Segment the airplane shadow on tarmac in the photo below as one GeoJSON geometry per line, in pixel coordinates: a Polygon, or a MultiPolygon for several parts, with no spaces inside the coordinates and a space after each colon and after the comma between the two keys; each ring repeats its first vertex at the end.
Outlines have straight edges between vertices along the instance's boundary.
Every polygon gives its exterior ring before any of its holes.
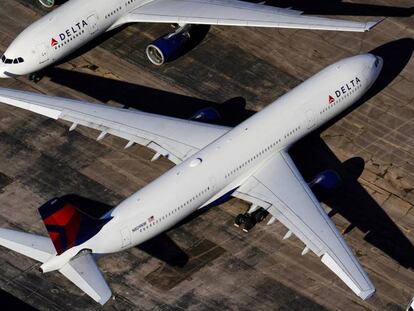
{"type": "MultiPolygon", "coordinates": [[[[264,2],[267,5],[285,8],[291,8],[297,10],[302,11],[306,14],[329,15],[369,16],[401,17],[411,17],[414,13],[414,7],[402,7],[357,3],[343,2],[343,0],[315,0],[311,1],[307,0],[268,0],[264,2]]],[[[56,0],[55,2],[57,6],[64,3],[68,0],[56,0]]],[[[260,0],[243,0],[247,2],[256,2],[254,3],[263,2],[260,0]]]]}
{"type": "MultiPolygon", "coordinates": [[[[401,265],[407,268],[414,268],[414,247],[392,220],[360,184],[357,180],[362,173],[365,164],[363,159],[358,157],[352,158],[342,163],[319,136],[322,132],[337,121],[380,92],[394,80],[404,68],[410,59],[414,49],[414,39],[401,39],[386,44],[371,51],[371,53],[382,57],[384,61],[383,69],[379,77],[370,90],[352,107],[328,123],[293,146],[289,152],[306,181],[312,180],[316,174],[327,169],[334,169],[342,176],[342,184],[340,188],[328,193],[316,193],[317,197],[332,209],[330,216],[337,213],[343,216],[350,223],[344,234],[356,227],[367,235],[363,238],[375,247],[381,250],[401,265]]],[[[48,75],[53,82],[70,87],[103,102],[114,100],[124,105],[148,112],[172,116],[186,119],[199,110],[206,107],[213,107],[219,110],[223,118],[219,121],[224,125],[234,126],[254,113],[244,109],[246,103],[243,98],[235,98],[223,104],[219,104],[116,80],[109,79],[83,73],[54,68],[48,71],[48,75]]],[[[143,244],[139,248],[173,266],[184,266],[188,261],[188,257],[165,233],[143,244]]],[[[194,216],[182,221],[184,223],[194,218],[194,216]]]]}
{"type": "Polygon", "coordinates": [[[219,104],[214,102],[160,90],[127,82],[102,77],[80,72],[57,68],[51,68],[46,71],[45,75],[50,77],[51,81],[78,91],[105,103],[111,100],[120,104],[127,108],[132,108],[151,113],[184,119],[188,119],[202,109],[211,107],[217,110],[221,117],[219,121],[220,125],[235,126],[255,113],[245,109],[246,101],[241,97],[237,97],[230,99],[223,103],[219,104]]]}
{"type": "MultiPolygon", "coordinates": [[[[359,3],[344,2],[341,0],[315,0],[311,1],[307,0],[269,0],[264,4],[284,8],[290,8],[304,12],[304,14],[329,15],[334,15],[339,16],[343,15],[352,16],[370,16],[393,17],[411,17],[414,13],[414,7],[402,7],[378,5],[359,3]]],[[[250,2],[260,2],[258,1],[247,1],[250,2]]]]}

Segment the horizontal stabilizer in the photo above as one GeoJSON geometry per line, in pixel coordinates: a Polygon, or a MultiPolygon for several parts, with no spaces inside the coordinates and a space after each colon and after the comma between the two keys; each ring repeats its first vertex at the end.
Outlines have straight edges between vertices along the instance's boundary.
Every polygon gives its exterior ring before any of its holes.
{"type": "Polygon", "coordinates": [[[47,237],[37,235],[8,229],[0,228],[0,245],[10,249],[31,258],[43,263],[47,261],[56,254],[55,249],[51,240],[47,237]]]}
{"type": "Polygon", "coordinates": [[[102,305],[106,303],[110,298],[112,294],[110,289],[96,263],[93,257],[90,253],[83,253],[73,259],[59,270],[62,274],[94,300],[102,305]]]}

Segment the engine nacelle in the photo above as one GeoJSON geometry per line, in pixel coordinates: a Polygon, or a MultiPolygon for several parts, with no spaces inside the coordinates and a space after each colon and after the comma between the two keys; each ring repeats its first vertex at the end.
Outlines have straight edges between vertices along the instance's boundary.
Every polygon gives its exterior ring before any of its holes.
{"type": "Polygon", "coordinates": [[[40,4],[44,7],[48,8],[52,8],[55,4],[55,0],[39,0],[40,4]]]}
{"type": "Polygon", "coordinates": [[[313,188],[317,186],[318,186],[324,189],[331,190],[338,188],[341,185],[342,181],[340,176],[336,171],[332,170],[327,170],[318,174],[312,181],[308,183],[309,187],[313,188]]]}
{"type": "Polygon", "coordinates": [[[191,26],[185,26],[179,28],[176,32],[167,34],[157,39],[147,46],[146,51],[147,56],[150,61],[155,65],[160,66],[167,62],[174,60],[183,54],[187,48],[188,44],[190,40],[189,27],[191,26]]]}
{"type": "Polygon", "coordinates": [[[190,119],[190,120],[202,122],[211,122],[219,120],[221,117],[220,113],[215,108],[211,107],[206,107],[208,108],[204,108],[196,112],[190,119]]]}

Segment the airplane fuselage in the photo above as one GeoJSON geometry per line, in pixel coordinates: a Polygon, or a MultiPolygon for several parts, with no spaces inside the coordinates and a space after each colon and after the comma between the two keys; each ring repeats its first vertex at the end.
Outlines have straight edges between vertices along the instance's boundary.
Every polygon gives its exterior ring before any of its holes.
{"type": "Polygon", "coordinates": [[[206,147],[184,161],[119,204],[111,213],[113,219],[106,224],[98,234],[81,245],[72,248],[43,265],[44,271],[56,269],[83,249],[89,249],[96,254],[118,252],[142,243],[170,228],[200,208],[206,206],[240,186],[253,172],[261,168],[274,154],[287,149],[296,142],[355,103],[371,86],[376,79],[382,67],[382,60],[370,54],[366,54],[345,59],[328,67],[279,98],[273,103],[236,127],[206,147]]]}

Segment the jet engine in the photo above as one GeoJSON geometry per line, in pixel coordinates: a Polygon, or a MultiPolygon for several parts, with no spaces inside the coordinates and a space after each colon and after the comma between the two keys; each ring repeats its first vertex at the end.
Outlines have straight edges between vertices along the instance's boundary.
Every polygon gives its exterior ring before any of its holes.
{"type": "Polygon", "coordinates": [[[155,65],[160,66],[167,62],[171,61],[177,58],[183,54],[190,40],[190,35],[189,30],[191,29],[191,25],[185,25],[178,28],[175,32],[167,34],[157,39],[147,46],[146,51],[147,56],[150,61],[155,65]]]}
{"type": "Polygon", "coordinates": [[[40,4],[44,7],[48,8],[52,8],[55,4],[55,0],[39,0],[40,4]]]}
{"type": "Polygon", "coordinates": [[[56,5],[60,5],[68,1],[69,0],[38,0],[39,3],[44,7],[48,9],[49,9],[55,6],[56,5]]]}
{"type": "Polygon", "coordinates": [[[157,39],[147,46],[146,50],[146,54],[151,63],[160,66],[167,62],[173,61],[188,52],[200,43],[204,38],[210,29],[210,25],[196,25],[186,24],[178,27],[174,32],[165,35],[157,39]]]}
{"type": "Polygon", "coordinates": [[[206,107],[196,112],[189,120],[203,122],[209,123],[218,121],[221,117],[220,113],[215,108],[211,107],[206,107]]]}
{"type": "Polygon", "coordinates": [[[315,177],[312,181],[308,183],[309,187],[314,188],[319,187],[323,189],[330,190],[336,189],[340,186],[342,181],[340,176],[336,171],[332,170],[325,170],[315,176],[315,177]]]}

